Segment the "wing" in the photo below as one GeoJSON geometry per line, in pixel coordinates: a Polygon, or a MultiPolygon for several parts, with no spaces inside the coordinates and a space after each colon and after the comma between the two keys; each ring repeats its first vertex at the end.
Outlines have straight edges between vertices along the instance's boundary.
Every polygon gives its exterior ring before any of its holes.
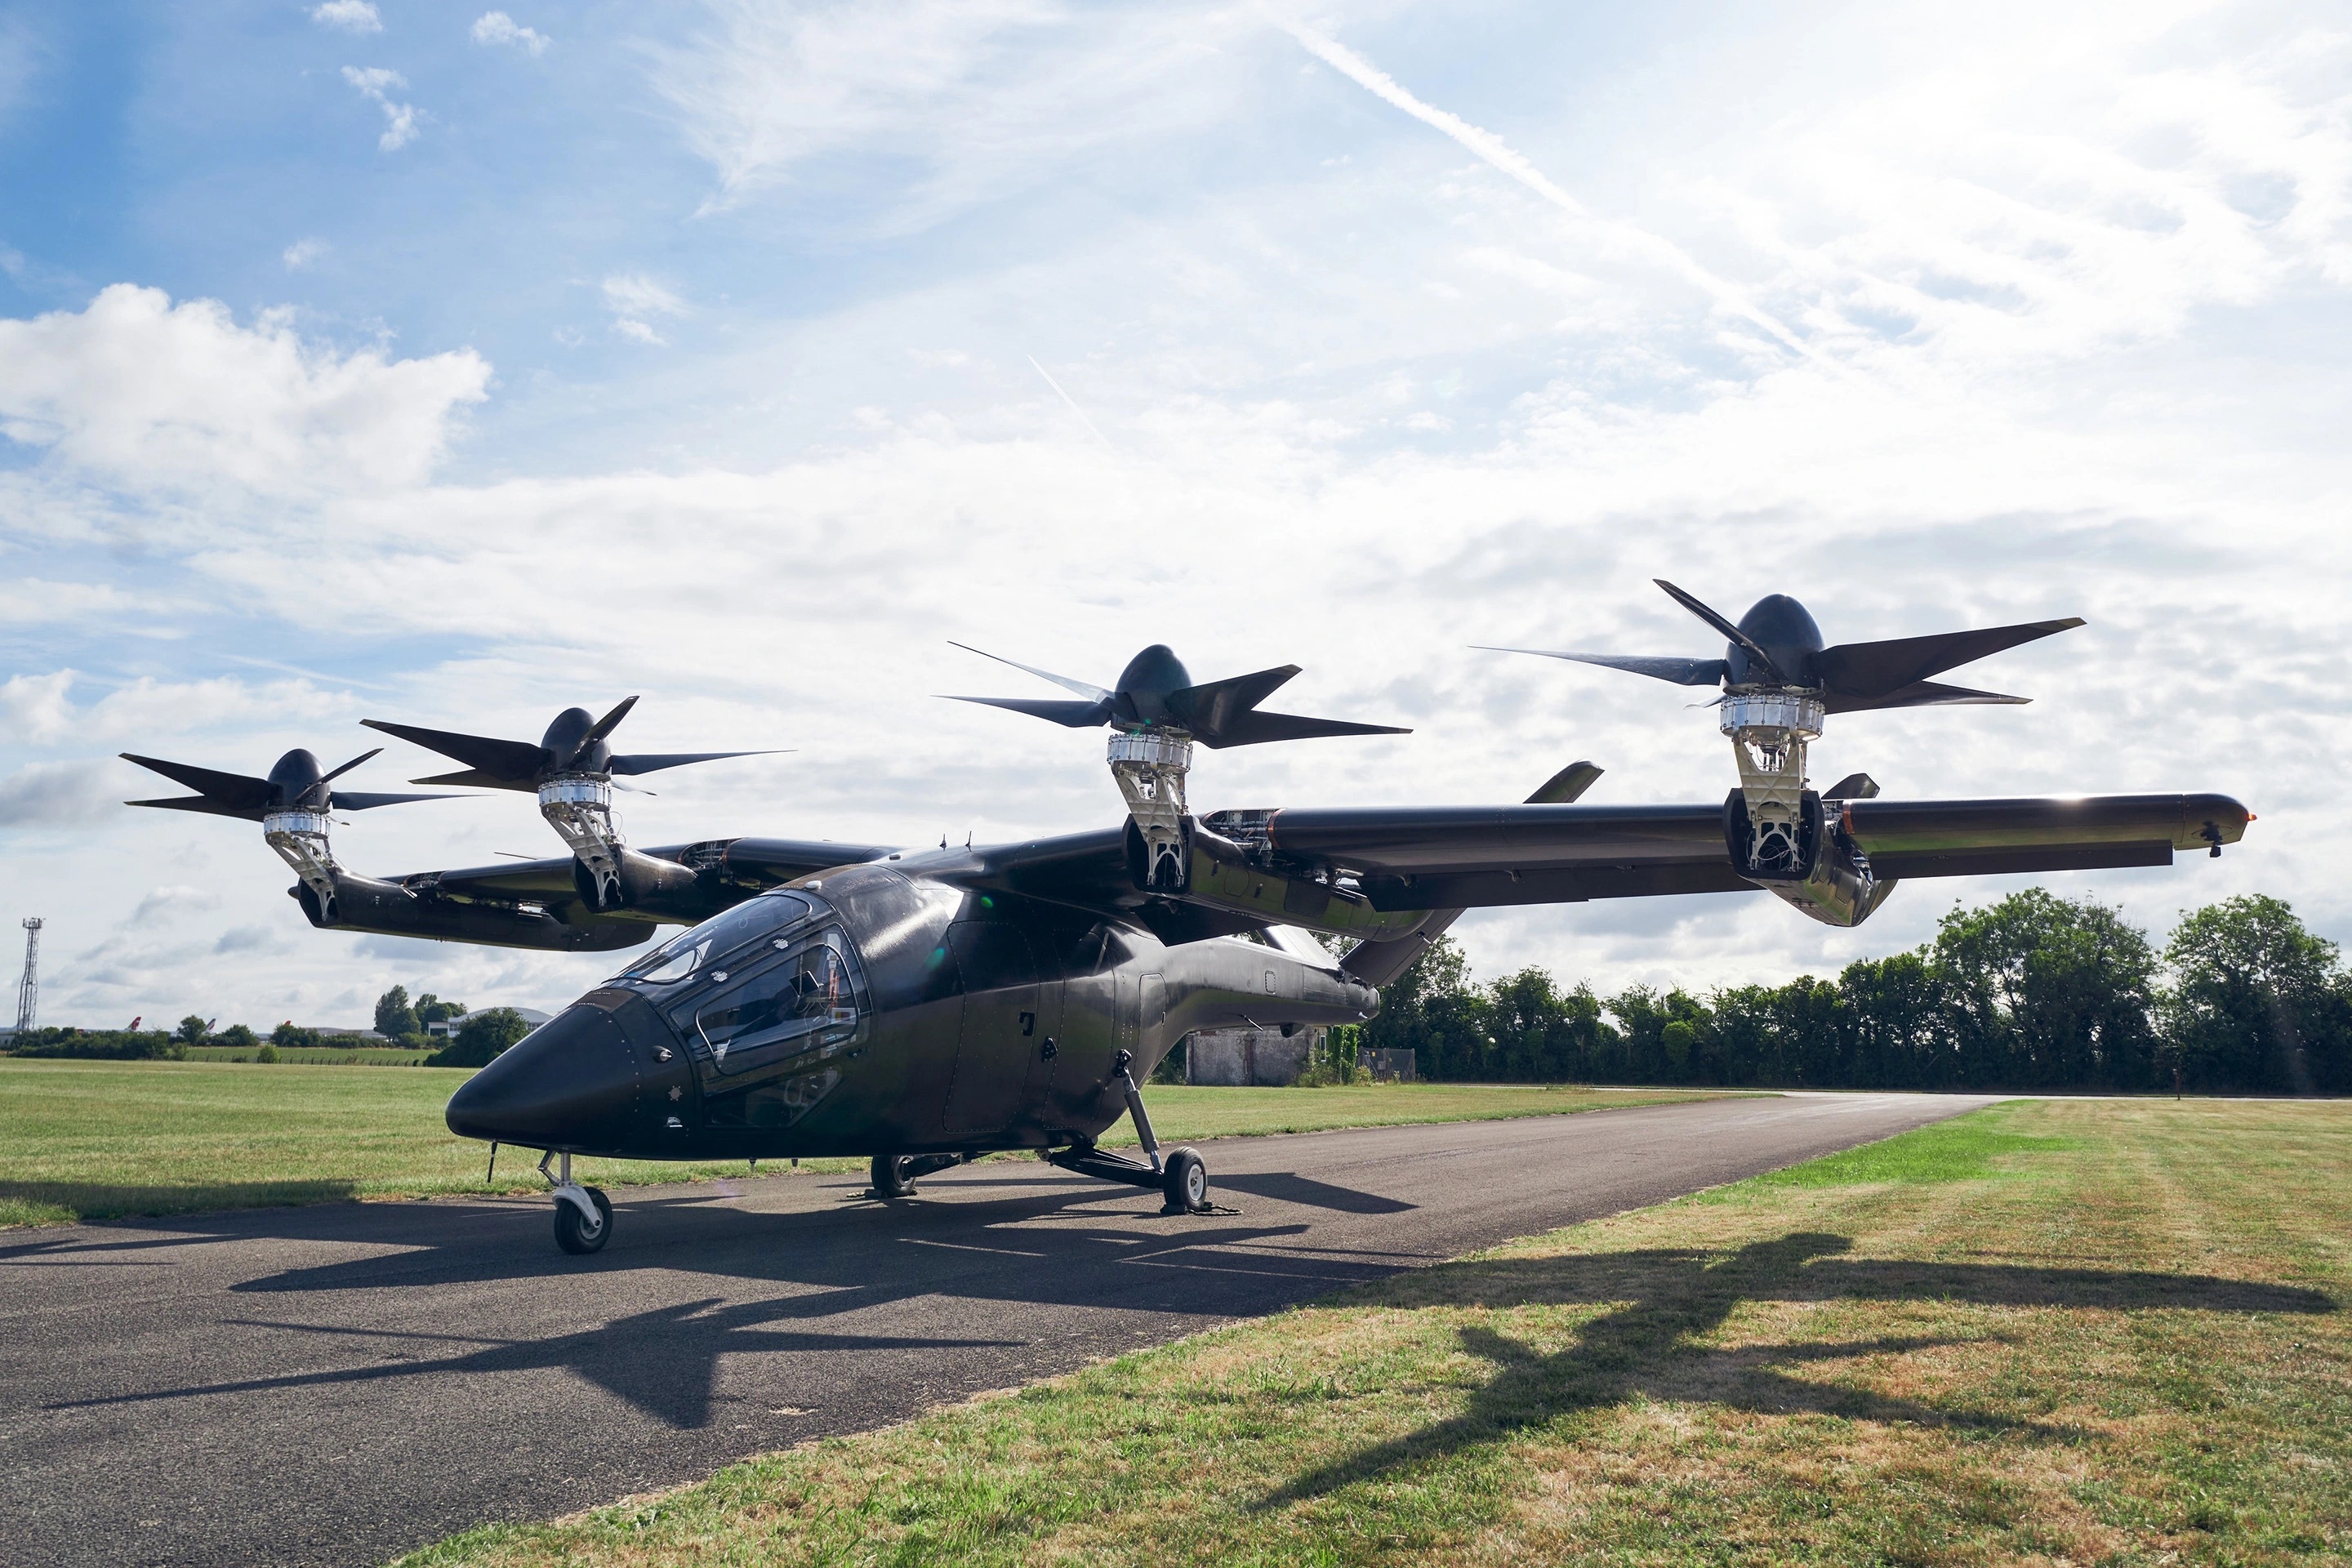
{"type": "MultiPolygon", "coordinates": [[[[1375,908],[1384,910],[1471,908],[1743,889],[1757,886],[1735,872],[1725,843],[1723,807],[1712,805],[1531,806],[1284,810],[1265,818],[1258,833],[1270,858],[1353,878],[1375,908]]],[[[2176,850],[2207,848],[2238,841],[2252,814],[2227,795],[2198,794],[1909,802],[1857,799],[1841,803],[1843,821],[1881,881],[1920,877],[2021,873],[2169,864],[2176,850]]]]}

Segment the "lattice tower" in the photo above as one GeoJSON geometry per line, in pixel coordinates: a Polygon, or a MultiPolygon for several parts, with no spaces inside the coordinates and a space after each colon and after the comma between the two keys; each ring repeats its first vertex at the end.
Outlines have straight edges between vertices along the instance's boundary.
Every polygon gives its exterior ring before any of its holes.
{"type": "Polygon", "coordinates": [[[38,984],[37,974],[37,958],[40,932],[45,922],[39,917],[26,917],[21,922],[26,932],[26,956],[19,986],[16,1026],[18,1035],[30,1034],[37,1025],[38,984]]]}

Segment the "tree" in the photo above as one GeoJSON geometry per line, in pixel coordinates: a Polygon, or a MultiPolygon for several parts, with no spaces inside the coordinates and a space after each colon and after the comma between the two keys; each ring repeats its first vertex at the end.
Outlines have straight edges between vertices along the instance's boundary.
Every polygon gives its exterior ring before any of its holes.
{"type": "Polygon", "coordinates": [[[215,1037],[217,1045],[242,1049],[251,1049],[259,1044],[259,1038],[250,1027],[242,1024],[236,1024],[222,1031],[215,1037]]]}
{"type": "Polygon", "coordinates": [[[414,1009],[419,1028],[433,1023],[444,1022],[451,1018],[462,1018],[467,1014],[466,1004],[443,1001],[433,993],[425,993],[418,997],[414,1009]]]}
{"type": "Polygon", "coordinates": [[[2161,1000],[2168,1067],[2178,1068],[2187,1087],[2302,1092],[2352,1089],[2352,994],[2335,944],[2309,933],[2286,902],[2273,898],[2245,894],[2198,910],[2181,920],[2164,952],[2170,979],[2161,1000]]]}
{"type": "Polygon", "coordinates": [[[184,1017],[180,1022],[173,1037],[181,1044],[190,1047],[206,1045],[210,1031],[209,1022],[200,1016],[191,1014],[184,1017]]]}
{"type": "Polygon", "coordinates": [[[320,1038],[318,1030],[293,1026],[289,1020],[283,1022],[273,1030],[269,1038],[272,1046],[280,1048],[318,1046],[320,1038]]]}
{"type": "Polygon", "coordinates": [[[405,1035],[418,1032],[421,1026],[404,985],[395,984],[379,997],[374,1006],[373,1026],[375,1032],[389,1039],[397,1039],[405,1035]]]}
{"type": "Polygon", "coordinates": [[[426,1065],[441,1067],[484,1067],[530,1032],[530,1026],[513,1007],[492,1007],[467,1018],[450,1045],[429,1058],[426,1065]]]}
{"type": "Polygon", "coordinates": [[[1432,1079],[1473,1079],[1490,1075],[1486,999],[1468,981],[1465,956],[1452,937],[1440,937],[1405,971],[1382,990],[1382,1009],[1365,1027],[1363,1047],[1415,1049],[1420,1075],[1432,1079]]]}
{"type": "Polygon", "coordinates": [[[2088,900],[2070,900],[2033,887],[1979,910],[1955,910],[1945,917],[1933,947],[1941,975],[1945,1005],[1957,1037],[1962,1081],[1972,1087],[2154,1087],[2158,1042],[2152,1017],[2157,960],[2145,934],[2124,921],[2116,910],[2088,900]]]}

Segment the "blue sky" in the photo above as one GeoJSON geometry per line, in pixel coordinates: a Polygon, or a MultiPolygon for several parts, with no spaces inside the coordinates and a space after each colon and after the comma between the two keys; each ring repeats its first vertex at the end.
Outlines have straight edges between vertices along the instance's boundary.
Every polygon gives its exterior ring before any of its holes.
{"type": "MultiPolygon", "coordinates": [[[[259,773],[289,745],[355,755],[371,716],[533,737],[558,709],[642,692],[633,746],[777,745],[792,754],[678,773],[628,807],[639,840],[765,832],[911,841],[1091,825],[1117,808],[1094,741],[932,700],[939,690],[1015,690],[948,637],[1100,680],[1146,641],[1171,641],[1203,678],[1295,660],[1297,708],[1415,725],[1413,737],[1220,754],[1195,774],[1201,805],[1512,798],[1575,756],[1611,770],[1593,799],[1712,798],[1730,782],[1724,744],[1671,688],[1467,650],[1474,641],[1707,653],[1706,636],[1647,585],[1665,574],[1734,613],[1769,590],[1799,594],[1834,641],[2081,613],[2091,626],[1971,671],[2034,707],[1852,719],[1819,748],[1822,777],[1866,767],[1901,795],[2222,787],[2263,814],[2244,850],[2217,863],[2073,878],[2160,929],[2183,904],[2261,888],[2352,939],[2336,707],[2345,662],[2347,285],[2352,285],[2352,28],[2297,5],[1911,7],[935,4],[513,6],[312,4],[0,7],[0,919],[47,917],[50,1019],[357,1017],[385,984],[547,1006],[593,983],[601,963],[311,933],[249,827],[121,808],[148,787],[121,749],[259,773]]],[[[1907,889],[1854,933],[1737,897],[1492,914],[1462,928],[1482,972],[1534,961],[1604,985],[1769,978],[1916,942],[1970,883],[1907,889]]],[[[525,802],[509,797],[371,814],[338,833],[346,862],[394,872],[555,847],[525,802]]],[[[356,777],[379,789],[431,766],[397,745],[356,777]]]]}

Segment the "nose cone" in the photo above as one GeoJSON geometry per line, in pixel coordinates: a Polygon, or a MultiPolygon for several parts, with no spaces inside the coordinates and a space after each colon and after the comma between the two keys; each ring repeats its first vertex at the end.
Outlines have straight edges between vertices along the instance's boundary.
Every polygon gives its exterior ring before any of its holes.
{"type": "MultiPolygon", "coordinates": [[[[278,809],[291,809],[308,804],[305,799],[321,781],[321,768],[314,754],[304,749],[298,748],[284,754],[272,768],[268,782],[277,788],[278,809]]],[[[323,801],[316,803],[323,808],[323,801]]]]}
{"type": "Polygon", "coordinates": [[[463,1137],[579,1152],[618,1152],[629,1142],[635,1120],[640,1075],[625,1036],[611,1016],[595,1006],[575,1005],[484,1067],[457,1090],[446,1107],[446,1121],[452,1131],[463,1137]]]}

